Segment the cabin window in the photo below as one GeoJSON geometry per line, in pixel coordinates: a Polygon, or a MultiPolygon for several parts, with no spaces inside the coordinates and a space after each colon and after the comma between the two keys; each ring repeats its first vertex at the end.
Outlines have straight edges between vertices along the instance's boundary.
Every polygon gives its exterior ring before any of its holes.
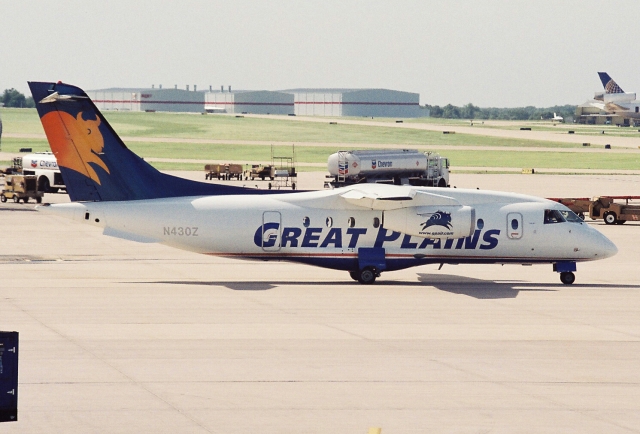
{"type": "Polygon", "coordinates": [[[310,225],[310,218],[308,217],[304,217],[303,220],[303,226],[305,227],[309,227],[310,225]]]}
{"type": "Polygon", "coordinates": [[[519,223],[517,219],[512,219],[511,222],[511,227],[513,230],[517,230],[519,227],[519,223]]]}
{"type": "Polygon", "coordinates": [[[353,217],[349,217],[348,222],[348,227],[352,228],[355,227],[355,218],[353,217]]]}
{"type": "Polygon", "coordinates": [[[331,228],[333,224],[333,220],[332,217],[327,217],[326,220],[326,226],[329,228],[331,228]]]}
{"type": "Polygon", "coordinates": [[[478,219],[477,222],[477,228],[481,230],[482,230],[484,226],[484,222],[483,219],[478,219]]]}
{"type": "Polygon", "coordinates": [[[377,217],[376,216],[373,220],[373,226],[374,228],[378,228],[380,225],[380,219],[377,217]]]}
{"type": "Polygon", "coordinates": [[[564,217],[562,215],[559,210],[545,210],[544,213],[544,224],[548,224],[561,223],[565,221],[564,217]]]}

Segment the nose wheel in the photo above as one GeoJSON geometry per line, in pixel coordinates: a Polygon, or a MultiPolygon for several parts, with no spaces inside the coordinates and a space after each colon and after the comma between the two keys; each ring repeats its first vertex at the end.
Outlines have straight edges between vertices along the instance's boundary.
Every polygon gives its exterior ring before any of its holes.
{"type": "Polygon", "coordinates": [[[563,284],[569,285],[574,283],[575,279],[575,274],[572,272],[561,272],[560,275],[560,279],[563,284]]]}

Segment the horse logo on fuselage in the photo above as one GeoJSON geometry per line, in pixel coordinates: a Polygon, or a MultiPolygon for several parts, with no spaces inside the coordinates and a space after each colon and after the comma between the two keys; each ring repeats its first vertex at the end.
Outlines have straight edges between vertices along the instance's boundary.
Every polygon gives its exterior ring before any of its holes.
{"type": "Polygon", "coordinates": [[[447,212],[438,211],[432,214],[427,221],[424,222],[422,228],[423,231],[427,229],[428,227],[433,226],[441,226],[450,229],[452,228],[451,219],[451,214],[447,212]]]}

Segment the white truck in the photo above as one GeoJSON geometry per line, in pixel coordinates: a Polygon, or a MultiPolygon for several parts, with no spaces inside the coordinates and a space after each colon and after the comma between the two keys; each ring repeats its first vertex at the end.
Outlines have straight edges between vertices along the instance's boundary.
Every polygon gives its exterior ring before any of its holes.
{"type": "Polygon", "coordinates": [[[55,157],[52,152],[39,152],[25,155],[14,159],[14,169],[22,169],[22,175],[35,175],[37,180],[37,190],[46,193],[55,193],[62,189],[66,189],[64,182],[55,157]]]}
{"type": "Polygon", "coordinates": [[[329,156],[328,161],[328,168],[330,181],[325,183],[326,188],[334,188],[361,183],[385,183],[399,185],[407,185],[449,187],[449,160],[440,156],[436,153],[413,150],[403,149],[401,150],[367,150],[339,151],[329,156]]]}

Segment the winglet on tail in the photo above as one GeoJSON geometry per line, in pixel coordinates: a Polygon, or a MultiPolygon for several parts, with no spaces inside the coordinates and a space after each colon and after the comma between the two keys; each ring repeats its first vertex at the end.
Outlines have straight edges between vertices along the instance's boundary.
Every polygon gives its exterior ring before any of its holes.
{"type": "Polygon", "coordinates": [[[37,110],[52,150],[56,157],[69,194],[72,201],[118,201],[206,195],[257,194],[263,191],[223,185],[198,182],[163,174],[128,149],[91,100],[81,88],[62,83],[28,82],[37,110]]]}
{"type": "Polygon", "coordinates": [[[600,78],[606,93],[610,94],[615,93],[625,93],[610,76],[605,72],[597,72],[600,78]]]}

